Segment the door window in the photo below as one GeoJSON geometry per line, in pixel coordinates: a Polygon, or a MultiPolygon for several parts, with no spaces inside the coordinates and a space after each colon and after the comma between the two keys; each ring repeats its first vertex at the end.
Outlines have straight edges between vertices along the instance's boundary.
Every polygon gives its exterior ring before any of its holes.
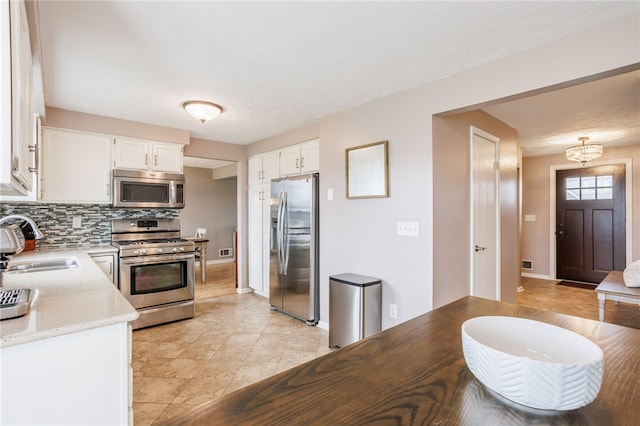
{"type": "Polygon", "coordinates": [[[586,200],[602,200],[613,199],[613,175],[599,175],[601,176],[571,177],[565,179],[566,194],[565,198],[567,201],[586,200]]]}

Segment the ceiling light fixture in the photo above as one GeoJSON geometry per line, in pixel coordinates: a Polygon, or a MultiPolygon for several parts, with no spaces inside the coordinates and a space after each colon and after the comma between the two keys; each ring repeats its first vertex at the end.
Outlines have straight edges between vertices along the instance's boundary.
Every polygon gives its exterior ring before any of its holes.
{"type": "Polygon", "coordinates": [[[567,160],[584,163],[591,160],[595,159],[601,156],[603,152],[603,146],[599,144],[589,144],[585,145],[585,142],[590,138],[586,137],[579,137],[578,139],[581,143],[581,145],[572,146],[566,150],[566,156],[567,160]]]}
{"type": "Polygon", "coordinates": [[[223,110],[221,106],[210,102],[202,101],[189,101],[183,103],[183,108],[191,115],[203,123],[212,119],[216,117],[221,114],[223,110]]]}

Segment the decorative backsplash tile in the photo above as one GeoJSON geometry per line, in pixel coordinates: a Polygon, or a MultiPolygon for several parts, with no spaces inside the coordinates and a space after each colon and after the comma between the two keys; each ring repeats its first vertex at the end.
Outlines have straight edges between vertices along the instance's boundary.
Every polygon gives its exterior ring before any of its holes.
{"type": "Polygon", "coordinates": [[[44,235],[44,239],[35,241],[38,248],[51,247],[103,244],[111,242],[111,219],[136,218],[179,218],[180,210],[170,209],[131,209],[115,208],[105,205],[67,204],[39,204],[3,203],[0,207],[0,217],[12,214],[19,214],[27,216],[34,220],[44,235]],[[81,224],[80,228],[73,228],[73,217],[80,217],[81,224]]]}

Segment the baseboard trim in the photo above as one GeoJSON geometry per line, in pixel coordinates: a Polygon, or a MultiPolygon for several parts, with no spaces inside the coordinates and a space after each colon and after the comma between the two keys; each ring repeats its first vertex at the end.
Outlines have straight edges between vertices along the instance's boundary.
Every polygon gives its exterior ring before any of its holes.
{"type": "Polygon", "coordinates": [[[528,273],[524,273],[524,272],[520,274],[523,277],[541,279],[548,280],[552,280],[555,279],[547,275],[536,274],[528,273]]]}
{"type": "Polygon", "coordinates": [[[248,287],[240,288],[239,286],[237,289],[237,293],[240,294],[246,294],[254,292],[254,290],[248,287]]]}
{"type": "Polygon", "coordinates": [[[320,321],[317,323],[317,327],[324,330],[328,331],[329,330],[329,326],[328,322],[324,321],[320,321]]]}
{"type": "Polygon", "coordinates": [[[207,260],[206,265],[216,264],[232,263],[235,261],[234,258],[225,258],[221,259],[207,260]]]}

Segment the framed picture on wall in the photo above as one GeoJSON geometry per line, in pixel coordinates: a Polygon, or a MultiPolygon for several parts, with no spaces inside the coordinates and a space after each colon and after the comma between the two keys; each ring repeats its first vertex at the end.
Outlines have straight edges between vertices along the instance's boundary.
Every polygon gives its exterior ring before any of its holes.
{"type": "Polygon", "coordinates": [[[388,161],[388,140],[367,144],[346,149],[346,194],[348,199],[369,198],[380,198],[389,196],[388,161]]]}

